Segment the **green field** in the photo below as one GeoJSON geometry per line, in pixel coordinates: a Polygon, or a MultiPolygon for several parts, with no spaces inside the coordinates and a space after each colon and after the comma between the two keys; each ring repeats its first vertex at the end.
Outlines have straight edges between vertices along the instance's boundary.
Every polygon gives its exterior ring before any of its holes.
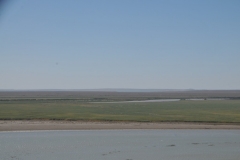
{"type": "Polygon", "coordinates": [[[60,101],[44,100],[40,101],[34,100],[23,100],[19,101],[0,101],[0,119],[3,120],[70,120],[97,121],[125,121],[148,122],[202,122],[225,123],[240,123],[240,100],[215,100],[193,101],[183,100],[175,102],[165,102],[143,103],[84,103],[76,100],[60,101]]]}

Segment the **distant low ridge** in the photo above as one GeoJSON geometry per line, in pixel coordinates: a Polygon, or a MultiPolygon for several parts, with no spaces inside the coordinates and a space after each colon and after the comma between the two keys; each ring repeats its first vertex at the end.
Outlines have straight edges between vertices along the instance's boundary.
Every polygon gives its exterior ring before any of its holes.
{"type": "Polygon", "coordinates": [[[177,91],[192,91],[195,89],[134,89],[128,88],[130,89],[126,88],[102,88],[98,89],[15,89],[17,90],[13,89],[0,89],[0,91],[92,91],[109,92],[160,92],[177,91]]]}

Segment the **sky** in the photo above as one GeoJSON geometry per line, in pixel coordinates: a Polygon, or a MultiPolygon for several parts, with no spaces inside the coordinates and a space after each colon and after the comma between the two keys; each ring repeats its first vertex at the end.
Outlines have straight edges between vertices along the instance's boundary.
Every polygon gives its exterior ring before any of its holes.
{"type": "Polygon", "coordinates": [[[235,0],[128,0],[60,0],[56,1],[42,0],[38,1],[24,0],[13,0],[6,3],[0,3],[0,89],[88,89],[111,88],[158,89],[240,89],[240,0],[235,0]]]}

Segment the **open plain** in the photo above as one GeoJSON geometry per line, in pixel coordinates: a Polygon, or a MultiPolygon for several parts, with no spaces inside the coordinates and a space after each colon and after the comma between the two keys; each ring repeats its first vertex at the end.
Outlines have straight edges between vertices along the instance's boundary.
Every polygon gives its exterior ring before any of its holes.
{"type": "Polygon", "coordinates": [[[181,91],[153,92],[106,92],[58,91],[49,92],[45,91],[6,92],[0,92],[0,130],[39,130],[84,129],[172,129],[239,129],[240,125],[240,91],[181,91]],[[180,101],[169,101],[157,102],[148,100],[167,99],[177,99],[180,101]],[[126,102],[131,100],[131,104],[126,102]]]}

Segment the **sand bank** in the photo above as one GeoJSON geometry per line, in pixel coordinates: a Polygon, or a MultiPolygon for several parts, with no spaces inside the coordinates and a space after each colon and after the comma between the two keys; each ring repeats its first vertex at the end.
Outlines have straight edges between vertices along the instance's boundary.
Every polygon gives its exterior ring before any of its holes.
{"type": "Polygon", "coordinates": [[[115,129],[240,129],[240,124],[218,124],[196,123],[173,123],[167,122],[155,123],[151,123],[129,122],[93,122],[71,121],[47,121],[43,120],[43,121],[38,120],[24,121],[2,121],[4,120],[0,121],[0,131],[14,131],[35,130],[94,130],[115,129]]]}

